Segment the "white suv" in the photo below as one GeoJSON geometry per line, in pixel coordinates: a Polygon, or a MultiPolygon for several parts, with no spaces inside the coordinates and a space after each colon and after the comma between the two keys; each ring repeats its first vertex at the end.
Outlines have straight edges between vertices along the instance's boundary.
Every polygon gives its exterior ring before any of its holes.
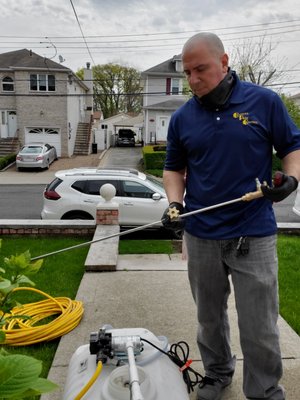
{"type": "Polygon", "coordinates": [[[55,179],[44,189],[44,202],[41,214],[41,219],[80,219],[91,220],[96,218],[96,207],[99,202],[100,196],[99,191],[102,185],[106,183],[112,184],[116,189],[116,196],[114,200],[119,203],[119,221],[121,226],[128,227],[139,226],[158,221],[157,227],[161,226],[160,220],[164,211],[168,206],[167,198],[161,182],[136,170],[128,169],[117,170],[112,168],[108,169],[79,168],[77,169],[63,170],[56,172],[55,179]]]}

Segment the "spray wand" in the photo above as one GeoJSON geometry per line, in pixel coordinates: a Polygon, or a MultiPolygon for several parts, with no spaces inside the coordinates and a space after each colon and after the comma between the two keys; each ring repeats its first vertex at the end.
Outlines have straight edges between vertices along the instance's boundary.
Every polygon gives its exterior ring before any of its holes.
{"type": "MultiPolygon", "coordinates": [[[[210,206],[195,210],[182,214],[178,215],[176,208],[172,211],[172,209],[170,210],[171,214],[171,218],[186,218],[190,216],[208,211],[228,205],[236,203],[243,201],[251,201],[259,198],[264,196],[261,190],[261,184],[258,178],[256,178],[256,191],[247,193],[240,197],[235,199],[223,202],[210,206]]],[[[33,261],[51,256],[63,252],[90,245],[94,243],[106,240],[112,238],[132,233],[152,227],[161,223],[161,219],[147,224],[124,231],[115,233],[107,236],[98,238],[93,240],[65,248],[48,253],[35,257],[31,258],[31,261],[33,261]]]]}

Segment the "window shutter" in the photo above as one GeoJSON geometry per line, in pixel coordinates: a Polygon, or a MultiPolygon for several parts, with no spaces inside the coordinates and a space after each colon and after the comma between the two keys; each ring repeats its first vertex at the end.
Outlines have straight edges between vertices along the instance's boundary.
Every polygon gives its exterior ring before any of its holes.
{"type": "Polygon", "coordinates": [[[166,94],[169,95],[170,95],[171,91],[171,78],[167,78],[166,81],[166,94]]]}

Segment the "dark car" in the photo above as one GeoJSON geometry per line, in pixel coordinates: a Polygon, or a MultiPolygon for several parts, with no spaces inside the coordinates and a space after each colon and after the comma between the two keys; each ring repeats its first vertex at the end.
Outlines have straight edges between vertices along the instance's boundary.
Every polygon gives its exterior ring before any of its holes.
{"type": "Polygon", "coordinates": [[[130,129],[119,129],[117,137],[116,144],[118,146],[129,146],[134,147],[135,145],[135,133],[130,129]]]}

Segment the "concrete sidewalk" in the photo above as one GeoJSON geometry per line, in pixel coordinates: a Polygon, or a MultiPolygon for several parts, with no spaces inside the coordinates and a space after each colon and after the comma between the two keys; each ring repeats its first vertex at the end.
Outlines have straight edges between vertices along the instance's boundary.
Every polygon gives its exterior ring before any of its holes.
{"type": "MultiPolygon", "coordinates": [[[[182,260],[180,254],[173,255],[123,255],[118,257],[117,272],[85,272],[77,294],[77,299],[83,301],[85,310],[83,318],[79,326],[61,339],[52,367],[49,374],[49,379],[57,383],[61,387],[58,391],[42,396],[42,400],[61,400],[69,363],[71,356],[79,346],[89,343],[89,335],[91,331],[96,331],[104,325],[109,324],[116,328],[130,328],[135,327],[146,328],[158,336],[163,335],[167,337],[170,344],[183,340],[190,344],[190,358],[194,359],[193,367],[203,375],[203,371],[196,343],[196,311],[190,291],[187,277],[186,262],[182,260]]],[[[300,338],[281,317],[279,321],[284,372],[282,383],[287,391],[287,400],[299,400],[300,362],[300,338]]],[[[242,370],[243,358],[239,343],[237,320],[234,303],[234,296],[230,295],[229,314],[231,326],[232,344],[233,353],[237,355],[237,367],[232,385],[224,391],[224,400],[239,400],[244,399],[242,391],[242,370]]],[[[195,399],[195,393],[191,393],[190,399],[195,399]]]]}
{"type": "MultiPolygon", "coordinates": [[[[73,354],[78,347],[89,342],[90,332],[96,331],[107,323],[115,328],[146,328],[158,336],[166,336],[170,344],[183,340],[190,345],[190,356],[194,361],[192,367],[203,375],[203,370],[196,342],[197,325],[196,320],[196,309],[191,294],[188,281],[186,261],[182,260],[181,254],[165,255],[117,255],[117,270],[113,272],[86,272],[83,277],[76,298],[84,303],[85,312],[80,325],[68,334],[62,337],[49,373],[49,379],[57,383],[61,387],[58,391],[42,396],[42,400],[61,400],[68,369],[68,364],[73,354]]],[[[284,374],[282,382],[287,392],[286,400],[299,400],[298,390],[300,378],[300,338],[283,319],[279,317],[279,323],[284,374]]],[[[232,385],[225,390],[222,400],[241,400],[245,398],[242,391],[243,356],[240,347],[236,313],[233,293],[229,299],[229,315],[231,330],[232,351],[237,357],[236,371],[232,385]]],[[[98,167],[114,164],[113,153],[104,154],[98,167]]],[[[293,226],[282,225],[281,229],[294,230],[293,226]]],[[[103,248],[99,247],[101,254],[96,255],[98,259],[103,257],[103,248]]],[[[196,400],[196,393],[191,393],[190,400],[196,400]]]]}

